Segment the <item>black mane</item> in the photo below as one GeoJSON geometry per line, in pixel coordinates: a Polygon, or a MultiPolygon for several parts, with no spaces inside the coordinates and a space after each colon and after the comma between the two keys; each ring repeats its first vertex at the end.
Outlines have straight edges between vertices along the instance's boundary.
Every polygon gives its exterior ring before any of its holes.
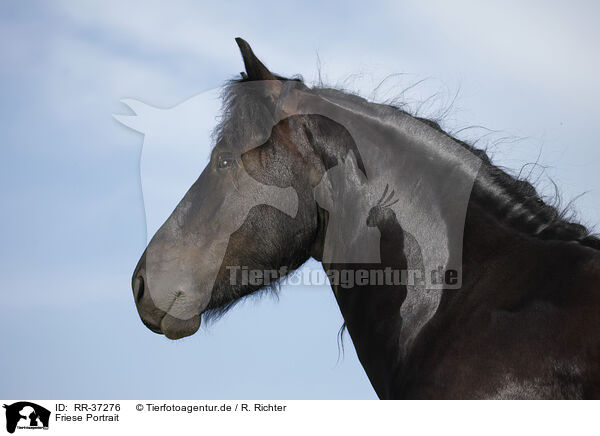
{"type": "MultiPolygon", "coordinates": [[[[573,241],[595,249],[600,249],[600,239],[583,225],[574,221],[568,206],[561,209],[556,201],[557,205],[548,204],[538,193],[534,185],[527,179],[512,175],[498,166],[494,165],[486,152],[448,133],[435,120],[416,116],[395,105],[374,103],[354,94],[328,87],[320,86],[309,89],[317,93],[343,93],[359,104],[376,106],[415,118],[448,137],[481,159],[482,165],[473,187],[472,200],[483,206],[484,210],[489,211],[501,223],[521,233],[547,240],[573,241]]],[[[243,140],[240,136],[247,134],[248,127],[264,121],[264,117],[271,115],[247,109],[252,107],[251,100],[257,96],[236,92],[240,87],[235,85],[252,81],[247,78],[228,81],[223,92],[223,109],[220,124],[216,127],[214,135],[217,140],[224,138],[243,140]]],[[[289,79],[275,74],[276,79],[287,81],[292,80],[305,84],[300,76],[289,79]]]]}

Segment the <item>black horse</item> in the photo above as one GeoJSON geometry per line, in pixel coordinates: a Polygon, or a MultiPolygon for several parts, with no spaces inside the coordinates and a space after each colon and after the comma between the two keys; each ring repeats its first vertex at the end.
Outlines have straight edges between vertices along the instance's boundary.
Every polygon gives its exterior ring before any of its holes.
{"type": "Polygon", "coordinates": [[[569,221],[554,207],[545,203],[530,183],[514,177],[493,165],[485,153],[447,134],[433,121],[415,117],[393,106],[372,103],[339,90],[307,87],[299,78],[288,79],[271,72],[259,61],[245,41],[237,38],[246,71],[224,88],[225,108],[210,163],[148,245],[133,274],[133,291],[140,318],[150,330],[175,339],[196,333],[202,318],[219,316],[244,296],[273,287],[279,278],[296,269],[312,256],[323,264],[362,365],[379,398],[600,398],[600,241],[580,225],[569,221]],[[351,287],[337,279],[341,273],[355,277],[351,287]]]}

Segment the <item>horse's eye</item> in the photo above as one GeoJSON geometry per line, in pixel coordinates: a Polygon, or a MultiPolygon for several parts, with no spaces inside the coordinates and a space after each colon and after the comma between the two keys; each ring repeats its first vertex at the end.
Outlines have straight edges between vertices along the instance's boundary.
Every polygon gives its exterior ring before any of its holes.
{"type": "Polygon", "coordinates": [[[217,167],[220,169],[227,168],[233,165],[234,161],[235,161],[233,157],[230,153],[221,153],[218,157],[217,163],[217,167]]]}

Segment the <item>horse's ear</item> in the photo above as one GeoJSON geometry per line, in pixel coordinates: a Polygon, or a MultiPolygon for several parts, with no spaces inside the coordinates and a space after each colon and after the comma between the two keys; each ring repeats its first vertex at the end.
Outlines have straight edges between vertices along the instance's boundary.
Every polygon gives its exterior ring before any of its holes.
{"type": "Polygon", "coordinates": [[[249,80],[276,80],[276,78],[254,54],[249,44],[243,39],[239,37],[235,39],[239,47],[244,63],[246,71],[246,78],[249,80]]]}

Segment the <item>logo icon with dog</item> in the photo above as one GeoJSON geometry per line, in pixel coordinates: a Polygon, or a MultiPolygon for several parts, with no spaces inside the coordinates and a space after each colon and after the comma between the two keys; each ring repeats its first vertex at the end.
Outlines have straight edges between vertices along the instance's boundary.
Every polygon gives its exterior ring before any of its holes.
{"type": "Polygon", "coordinates": [[[9,433],[14,433],[17,428],[22,429],[48,429],[50,416],[51,412],[43,407],[31,402],[22,401],[7,405],[2,405],[6,410],[6,428],[9,433]]]}

